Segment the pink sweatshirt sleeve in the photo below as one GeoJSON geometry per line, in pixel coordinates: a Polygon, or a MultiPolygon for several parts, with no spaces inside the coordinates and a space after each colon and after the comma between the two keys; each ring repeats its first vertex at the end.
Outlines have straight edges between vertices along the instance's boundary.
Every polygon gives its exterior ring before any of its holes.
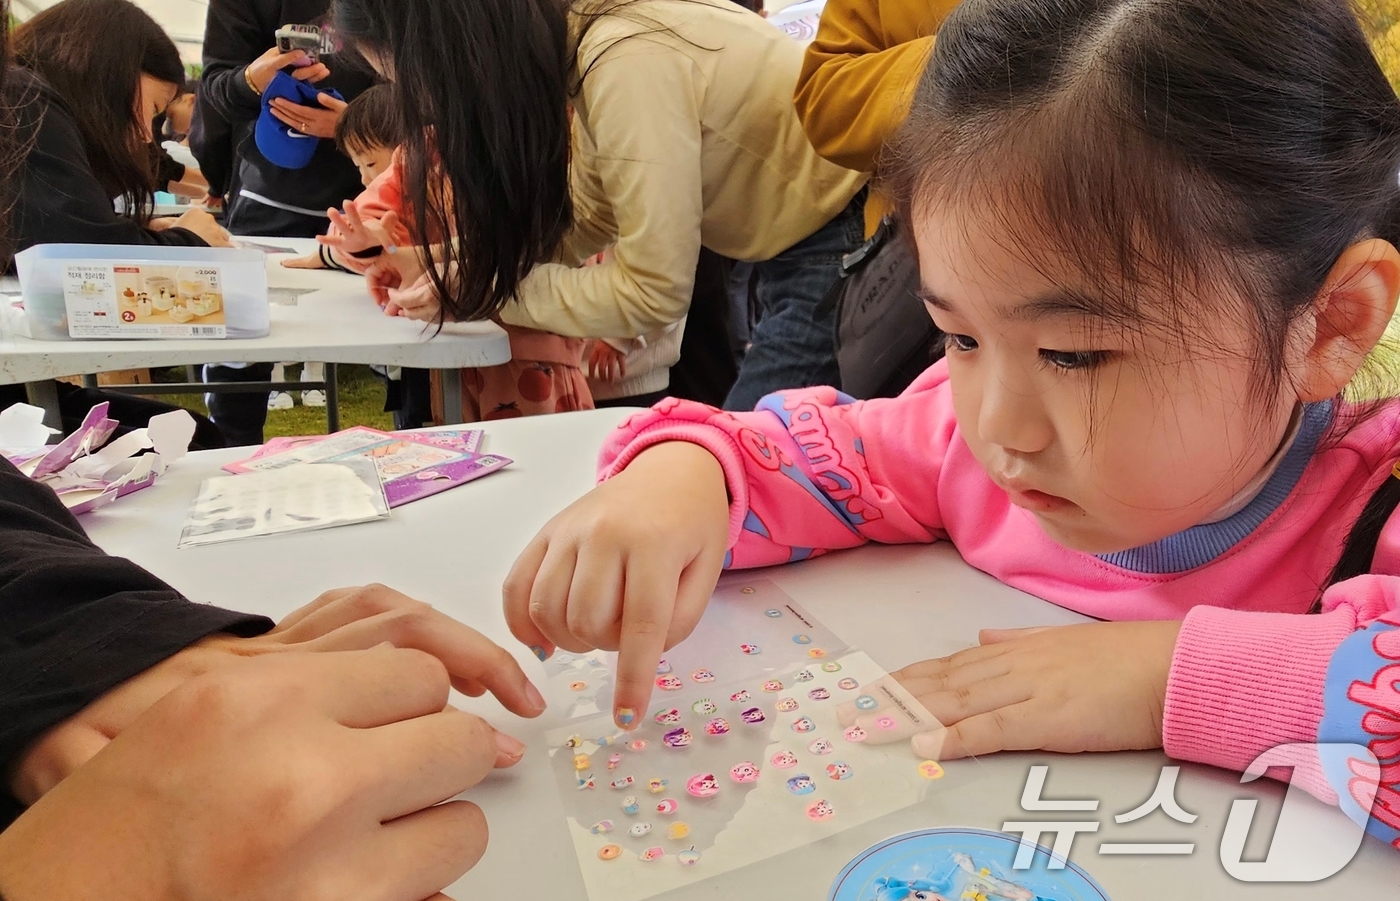
{"type": "Polygon", "coordinates": [[[956,427],[944,365],[931,368],[899,398],[858,402],[827,386],[770,394],[752,413],[726,413],[701,404],[671,399],[632,417],[610,438],[600,458],[600,479],[616,476],[642,451],[666,441],[689,441],[707,448],[722,464],[730,497],[729,555],[725,567],[744,568],[784,563],[871,541],[890,543],[930,542],[944,536],[937,498],[939,477],[956,427]]]}
{"type": "Polygon", "coordinates": [[[1172,757],[1244,771],[1262,752],[1286,744],[1317,745],[1317,749],[1288,759],[1292,767],[1269,772],[1290,779],[1321,799],[1339,805],[1358,821],[1369,814],[1368,832],[1400,849],[1400,576],[1372,574],[1337,583],[1325,593],[1323,612],[1318,615],[1256,613],[1199,605],[1186,615],[1173,657],[1164,716],[1164,747],[1172,757]],[[1381,767],[1347,749],[1350,744],[1368,748],[1381,767]]]}
{"type": "MultiPolygon", "coordinates": [[[[388,212],[394,212],[398,218],[398,223],[391,236],[396,246],[407,247],[415,243],[407,224],[408,217],[402,201],[402,173],[399,154],[396,150],[391,165],[373,180],[353,201],[356,210],[363,219],[381,221],[388,212]]],[[[334,251],[336,261],[352,272],[363,273],[373,260],[362,260],[334,251]]],[[[333,223],[328,230],[328,234],[339,233],[333,223]]]]}

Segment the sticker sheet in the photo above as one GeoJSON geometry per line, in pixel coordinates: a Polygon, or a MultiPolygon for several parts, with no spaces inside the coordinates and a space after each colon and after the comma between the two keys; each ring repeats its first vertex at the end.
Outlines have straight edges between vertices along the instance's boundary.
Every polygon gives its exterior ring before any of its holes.
{"type": "Polygon", "coordinates": [[[549,755],[589,897],[595,901],[636,901],[771,857],[912,805],[941,787],[942,767],[913,757],[906,736],[942,727],[865,653],[848,645],[766,579],[723,582],[694,633],[658,664],[655,693],[638,729],[624,734],[611,721],[615,653],[555,654],[546,664],[549,704],[567,711],[569,722],[547,734],[549,755]]]}

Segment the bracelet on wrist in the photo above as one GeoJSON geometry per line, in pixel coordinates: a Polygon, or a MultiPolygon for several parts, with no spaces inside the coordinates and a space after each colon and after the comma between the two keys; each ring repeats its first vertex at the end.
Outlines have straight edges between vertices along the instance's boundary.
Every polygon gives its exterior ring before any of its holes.
{"type": "Polygon", "coordinates": [[[250,68],[245,66],[243,73],[245,83],[250,90],[257,96],[261,98],[263,91],[258,88],[254,82],[251,75],[250,68]]]}

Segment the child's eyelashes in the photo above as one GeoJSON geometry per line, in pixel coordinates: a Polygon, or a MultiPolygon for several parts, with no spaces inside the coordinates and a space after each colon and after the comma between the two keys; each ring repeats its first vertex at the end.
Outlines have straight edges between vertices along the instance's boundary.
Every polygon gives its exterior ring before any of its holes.
{"type": "Polygon", "coordinates": [[[978,345],[977,341],[973,338],[967,335],[951,333],[945,333],[945,342],[948,349],[963,352],[969,352],[977,349],[978,345]]]}
{"type": "Polygon", "coordinates": [[[1066,371],[1089,370],[1095,369],[1105,363],[1111,355],[1109,351],[1057,351],[1045,349],[1041,349],[1038,354],[1042,362],[1054,368],[1066,371]]]}

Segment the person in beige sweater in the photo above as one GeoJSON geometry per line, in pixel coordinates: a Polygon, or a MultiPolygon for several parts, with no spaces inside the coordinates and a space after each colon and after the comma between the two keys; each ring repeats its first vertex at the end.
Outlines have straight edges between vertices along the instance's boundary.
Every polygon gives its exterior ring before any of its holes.
{"type": "Polygon", "coordinates": [[[832,319],[815,311],[838,274],[840,259],[862,241],[860,197],[866,178],[820,158],[807,138],[791,104],[803,50],[782,32],[725,0],[342,0],[337,4],[339,32],[393,79],[413,140],[407,150],[411,206],[454,221],[457,240],[435,250],[439,265],[424,267],[416,254],[388,254],[371,271],[372,288],[407,315],[428,320],[498,317],[508,323],[575,337],[626,339],[661,335],[686,316],[700,247],[756,265],[761,319],[727,407],[748,409],[773,389],[836,383],[832,319]],[[450,191],[430,191],[414,177],[429,159],[440,160],[450,191]],[[602,265],[580,268],[580,262],[611,245],[614,256],[602,265]],[[574,109],[576,142],[570,147],[567,109],[574,109]],[[449,210],[438,199],[444,194],[456,199],[449,210]]]}

